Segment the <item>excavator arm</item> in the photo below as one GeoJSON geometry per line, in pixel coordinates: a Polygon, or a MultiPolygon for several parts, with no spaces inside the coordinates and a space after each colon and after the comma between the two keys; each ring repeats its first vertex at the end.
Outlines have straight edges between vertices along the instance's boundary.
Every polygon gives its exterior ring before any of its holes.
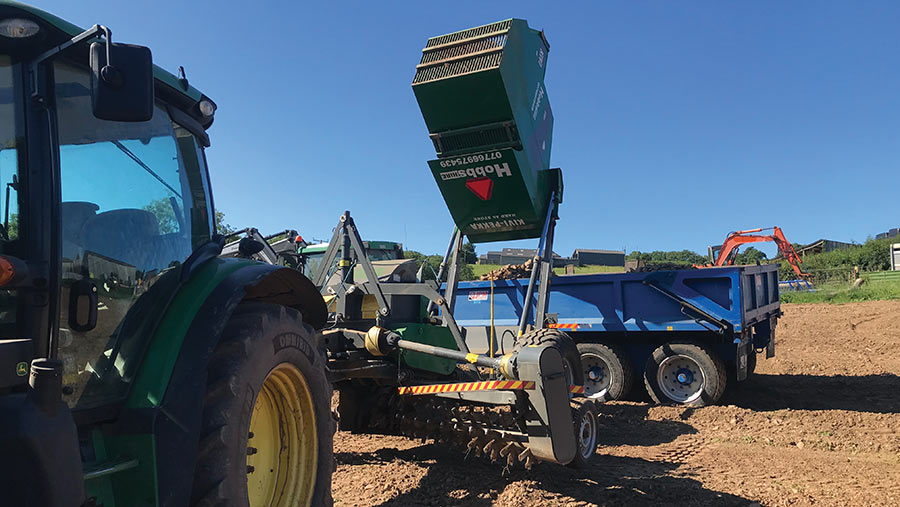
{"type": "Polygon", "coordinates": [[[716,254],[712,266],[722,266],[733,265],[736,256],[741,245],[758,242],[773,242],[777,245],[779,252],[791,266],[796,275],[801,278],[809,277],[808,273],[803,272],[801,268],[802,260],[784,234],[780,227],[775,226],[771,228],[760,228],[731,232],[721,246],[711,250],[716,254]],[[772,234],[752,234],[772,229],[772,234]]]}

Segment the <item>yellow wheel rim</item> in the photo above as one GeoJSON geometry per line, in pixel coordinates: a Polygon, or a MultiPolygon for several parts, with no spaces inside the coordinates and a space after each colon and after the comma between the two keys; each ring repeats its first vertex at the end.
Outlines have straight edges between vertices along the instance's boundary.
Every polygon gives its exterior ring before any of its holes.
{"type": "Polygon", "coordinates": [[[247,452],[247,482],[250,507],[289,506],[310,505],[317,473],[317,435],[313,399],[305,378],[294,365],[283,363],[274,368],[267,376],[255,402],[251,418],[247,452]]]}

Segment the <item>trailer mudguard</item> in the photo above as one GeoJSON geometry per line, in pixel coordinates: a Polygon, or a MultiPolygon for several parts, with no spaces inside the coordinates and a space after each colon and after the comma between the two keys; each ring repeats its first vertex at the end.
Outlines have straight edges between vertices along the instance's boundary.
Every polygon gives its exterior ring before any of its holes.
{"type": "Polygon", "coordinates": [[[242,260],[218,258],[210,261],[200,276],[221,277],[193,315],[178,314],[178,295],[157,330],[121,417],[113,430],[106,432],[103,438],[107,453],[137,457],[140,463],[137,468],[123,472],[116,480],[113,490],[135,487],[145,493],[140,496],[149,505],[184,505],[190,498],[202,411],[207,381],[206,366],[233,311],[243,301],[261,301],[288,306],[300,310],[307,322],[317,329],[324,325],[327,315],[324,301],[312,283],[300,273],[292,269],[242,260]],[[154,485],[147,484],[146,477],[157,477],[154,485]]]}

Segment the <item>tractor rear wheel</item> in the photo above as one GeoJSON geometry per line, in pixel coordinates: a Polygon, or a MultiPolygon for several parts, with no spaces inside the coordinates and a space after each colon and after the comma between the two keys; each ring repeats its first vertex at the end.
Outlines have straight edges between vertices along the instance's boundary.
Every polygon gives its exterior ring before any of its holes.
{"type": "Polygon", "coordinates": [[[282,306],[263,303],[244,303],[237,308],[228,323],[208,365],[208,384],[203,410],[201,433],[192,496],[193,505],[264,507],[306,505],[331,505],[331,478],[334,466],[332,444],[334,425],[330,410],[331,386],[325,375],[324,360],[314,341],[314,330],[303,322],[300,312],[282,306]]]}

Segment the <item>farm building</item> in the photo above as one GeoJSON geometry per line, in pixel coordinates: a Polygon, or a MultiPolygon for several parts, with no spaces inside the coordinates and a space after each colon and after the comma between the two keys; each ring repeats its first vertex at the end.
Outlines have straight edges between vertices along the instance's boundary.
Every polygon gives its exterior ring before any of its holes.
{"type": "MultiPolygon", "coordinates": [[[[536,253],[535,249],[504,248],[500,251],[491,251],[478,257],[478,263],[483,264],[496,264],[500,265],[513,264],[521,264],[528,260],[533,259],[536,253]]],[[[564,259],[554,252],[552,254],[554,266],[563,266],[570,263],[564,261],[572,259],[564,259]]]]}
{"type": "Polygon", "coordinates": [[[576,249],[571,257],[578,262],[575,264],[580,266],[587,265],[614,266],[625,266],[625,251],[602,250],[582,249],[576,249]]]}
{"type": "Polygon", "coordinates": [[[884,239],[896,237],[900,234],[900,228],[893,228],[889,230],[889,231],[877,234],[875,239],[884,239]]]}
{"type": "MultiPolygon", "coordinates": [[[[623,251],[576,249],[571,257],[562,257],[555,253],[552,254],[554,267],[559,267],[569,265],[582,266],[586,265],[625,266],[625,255],[623,251]]],[[[479,264],[496,264],[500,265],[513,264],[520,264],[534,257],[536,251],[531,249],[504,248],[500,251],[490,251],[478,257],[479,264]]]]}
{"type": "Polygon", "coordinates": [[[796,249],[797,253],[802,257],[808,254],[814,254],[828,252],[853,246],[853,244],[844,242],[824,239],[820,239],[809,244],[796,249]]]}

